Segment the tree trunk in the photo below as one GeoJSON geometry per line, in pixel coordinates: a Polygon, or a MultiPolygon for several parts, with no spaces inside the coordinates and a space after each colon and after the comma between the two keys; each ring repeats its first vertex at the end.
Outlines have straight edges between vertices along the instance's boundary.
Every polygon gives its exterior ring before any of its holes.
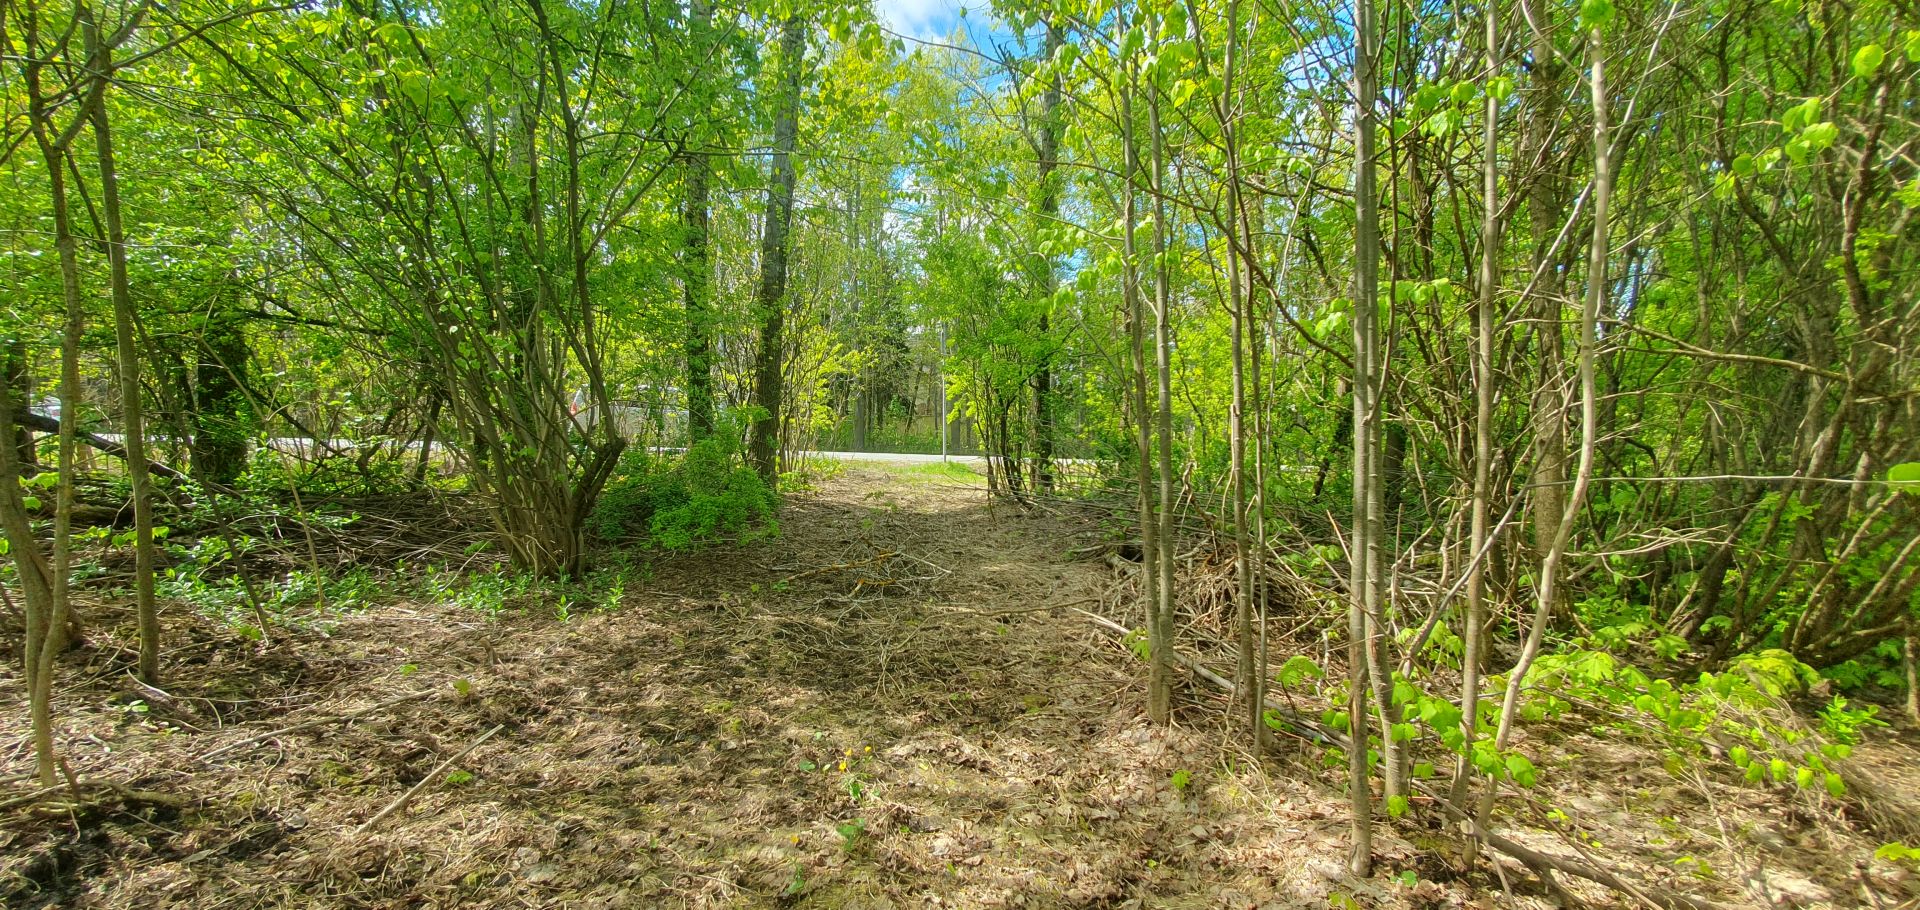
{"type": "MultiPolygon", "coordinates": [[[[1560,156],[1553,151],[1555,133],[1561,128],[1563,67],[1551,36],[1545,29],[1535,29],[1531,54],[1530,115],[1525,122],[1520,159],[1538,161],[1544,171],[1532,179],[1525,194],[1533,248],[1531,275],[1535,276],[1531,309],[1537,341],[1538,363],[1531,409],[1533,462],[1529,495],[1536,558],[1544,558],[1544,552],[1556,536],[1565,501],[1568,396],[1564,389],[1563,297],[1565,283],[1557,249],[1561,224],[1567,202],[1560,156]]],[[[1544,22],[1536,0],[1520,0],[1528,22],[1544,22]]]]}
{"type": "MultiPolygon", "coordinates": [[[[159,683],[160,626],[155,603],[154,554],[154,527],[142,397],[141,360],[136,342],[134,305],[131,297],[117,172],[105,93],[112,66],[110,52],[100,50],[101,64],[95,75],[101,82],[100,99],[91,111],[96,144],[105,248],[109,263],[110,294],[114,313],[126,468],[129,475],[135,526],[135,601],[139,640],[138,677],[151,686],[159,683]]],[[[95,27],[89,22],[88,45],[99,44],[95,27]]]]}
{"type": "MultiPolygon", "coordinates": [[[[1034,488],[1043,493],[1053,490],[1056,410],[1053,386],[1053,356],[1051,336],[1051,311],[1058,288],[1058,278],[1053,257],[1045,254],[1037,264],[1038,290],[1042,299],[1038,323],[1041,352],[1032,380],[1035,427],[1034,450],[1034,488]]],[[[1063,90],[1058,72],[1051,73],[1042,98],[1041,121],[1038,138],[1038,213],[1043,226],[1050,230],[1059,217],[1060,196],[1057,174],[1060,125],[1057,118],[1063,90]]],[[[1043,66],[1053,70],[1053,59],[1063,42],[1060,27],[1050,18],[1046,26],[1043,66]]]]}
{"type": "MultiPolygon", "coordinates": [[[[1354,0],[1354,87],[1355,119],[1354,185],[1355,203],[1354,294],[1351,309],[1354,378],[1352,403],[1353,511],[1350,551],[1348,638],[1349,686],[1348,777],[1352,831],[1350,871],[1363,877],[1371,874],[1372,810],[1368,760],[1370,715],[1366,709],[1370,670],[1369,627],[1377,585],[1371,569],[1377,564],[1377,526],[1373,521],[1372,505],[1377,484],[1375,395],[1378,389],[1375,357],[1378,253],[1378,215],[1376,206],[1375,163],[1377,33],[1373,0],[1354,0]]],[[[1382,730],[1383,742],[1391,742],[1391,730],[1382,730]]]]}
{"type": "MultiPolygon", "coordinates": [[[[1150,178],[1153,192],[1152,233],[1153,238],[1155,343],[1157,466],[1159,506],[1156,557],[1158,599],[1151,619],[1150,644],[1156,654],[1169,655],[1175,643],[1175,487],[1173,474],[1171,401],[1172,305],[1171,268],[1166,255],[1171,231],[1166,210],[1167,149],[1161,124],[1159,88],[1149,95],[1150,178]]],[[[1151,665],[1158,678],[1150,682],[1151,697],[1166,700],[1158,716],[1170,720],[1172,662],[1170,657],[1151,665]]]]}
{"type": "Polygon", "coordinates": [[[755,468],[766,481],[775,481],[779,466],[779,445],[784,389],[784,326],[788,264],[788,244],[796,177],[792,157],[796,143],[801,97],[802,68],[807,26],[802,16],[790,15],[782,26],[782,93],[775,123],[771,170],[761,248],[760,282],[755,303],[762,322],[755,364],[754,403],[762,410],[753,423],[750,453],[755,468]]]}
{"type": "MultiPolygon", "coordinates": [[[[4,410],[0,414],[9,415],[32,404],[32,384],[28,366],[27,345],[24,338],[15,335],[5,339],[4,374],[0,379],[6,385],[15,405],[4,410]]],[[[15,424],[12,429],[11,444],[20,463],[25,467],[36,463],[35,444],[32,430],[26,426],[15,424]]]]}
{"type": "MultiPolygon", "coordinates": [[[[710,250],[710,192],[711,166],[705,154],[706,112],[696,112],[695,148],[684,155],[684,176],[682,222],[685,233],[682,257],[684,307],[687,324],[685,344],[686,390],[689,442],[697,442],[712,433],[715,425],[715,408],[712,389],[713,336],[715,328],[711,302],[712,265],[710,250]]],[[[689,37],[696,49],[704,49],[711,39],[712,6],[710,0],[692,0],[690,7],[689,37]]]]}
{"type": "Polygon", "coordinates": [[[682,217],[686,234],[682,258],[684,302],[687,334],[685,339],[686,393],[689,439],[695,443],[713,432],[715,421],[712,376],[714,318],[711,307],[711,263],[709,253],[709,189],[710,167],[703,154],[691,154],[686,157],[685,194],[682,217]]]}
{"type": "MultiPolygon", "coordinates": [[[[1136,184],[1140,170],[1133,106],[1133,81],[1132,60],[1122,61],[1127,71],[1121,91],[1124,191],[1123,279],[1132,374],[1130,384],[1136,456],[1137,508],[1140,523],[1142,608],[1149,639],[1149,717],[1152,722],[1165,725],[1170,719],[1171,683],[1171,643],[1161,639],[1159,577],[1161,540],[1153,484],[1153,438],[1154,414],[1148,406],[1145,334],[1146,311],[1141,292],[1135,225],[1138,219],[1136,184]]],[[[1119,17],[1117,28],[1124,29],[1125,17],[1119,17]]]]}
{"type": "MultiPolygon", "coordinates": [[[[1519,657],[1509,674],[1493,745],[1496,751],[1504,749],[1511,734],[1525,677],[1539,652],[1557,599],[1561,568],[1570,542],[1572,525],[1578,515],[1591,480],[1598,422],[1598,392],[1595,372],[1598,322],[1607,294],[1607,267],[1610,231],[1609,210],[1613,178],[1613,166],[1608,117],[1603,44],[1599,28],[1591,28],[1587,36],[1593,116],[1592,136],[1595,164],[1593,187],[1593,225],[1589,245],[1584,306],[1578,330],[1577,366],[1581,409],[1581,443],[1572,487],[1564,499],[1555,534],[1545,550],[1536,587],[1536,609],[1519,657]]],[[[1489,786],[1476,808],[1475,827],[1484,828],[1498,787],[1489,786]]]]}
{"type": "MultiPolygon", "coordinates": [[[[1500,248],[1498,123],[1499,99],[1488,91],[1484,103],[1482,189],[1483,213],[1477,299],[1474,307],[1475,335],[1472,347],[1475,412],[1473,431],[1473,466],[1465,616],[1460,634],[1464,642],[1461,691],[1463,746],[1456,768],[1450,802],[1463,806],[1474,767],[1471,758],[1476,740],[1485,611],[1485,569],[1491,489],[1493,385],[1493,322],[1500,248]]],[[[1487,79],[1499,71],[1498,3],[1489,3],[1484,11],[1487,79]]],[[[1470,868],[1475,864],[1478,841],[1468,836],[1463,849],[1464,864],[1470,868]]]]}
{"type": "Polygon", "coordinates": [[[249,372],[250,349],[243,318],[237,314],[238,306],[227,295],[239,293],[235,284],[221,290],[221,298],[203,326],[198,346],[191,420],[193,431],[190,447],[191,474],[197,479],[229,487],[247,467],[249,443],[255,424],[253,408],[245,386],[249,372]]]}
{"type": "MultiPolygon", "coordinates": [[[[52,732],[52,680],[56,656],[65,648],[69,635],[72,521],[78,426],[83,405],[83,389],[79,367],[79,351],[85,328],[80,274],[67,180],[72,142],[97,100],[98,83],[90,79],[69,129],[58,129],[44,84],[45,60],[64,53],[64,44],[48,50],[37,46],[36,36],[29,30],[25,87],[29,107],[28,124],[45,166],[63,302],[59,392],[61,402],[52,565],[48,578],[47,597],[36,611],[29,599],[24,661],[37,777],[44,786],[55,784],[56,761],[52,732]]],[[[37,550],[38,543],[29,536],[12,549],[37,550]]],[[[77,7],[76,16],[86,20],[86,7],[77,7]]]]}

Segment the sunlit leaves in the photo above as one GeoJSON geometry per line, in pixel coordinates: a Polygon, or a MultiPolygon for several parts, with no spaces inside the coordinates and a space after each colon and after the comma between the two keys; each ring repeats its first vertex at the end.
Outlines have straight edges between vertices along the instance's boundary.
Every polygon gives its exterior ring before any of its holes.
{"type": "Polygon", "coordinates": [[[1856,51],[1852,58],[1851,65],[1854,76],[1860,79],[1869,79],[1880,69],[1885,59],[1885,50],[1877,44],[1868,44],[1856,51]]]}
{"type": "Polygon", "coordinates": [[[1615,17],[1616,9],[1612,0],[1582,0],[1579,13],[1581,29],[1597,29],[1606,27],[1615,17]]]}
{"type": "Polygon", "coordinates": [[[1820,117],[1823,103],[1819,97],[1810,97],[1784,111],[1781,121],[1782,131],[1788,134],[1797,134],[1820,117]]]}
{"type": "Polygon", "coordinates": [[[1909,462],[1894,465],[1887,471],[1887,480],[1897,488],[1920,496],[1920,462],[1909,462]]]}

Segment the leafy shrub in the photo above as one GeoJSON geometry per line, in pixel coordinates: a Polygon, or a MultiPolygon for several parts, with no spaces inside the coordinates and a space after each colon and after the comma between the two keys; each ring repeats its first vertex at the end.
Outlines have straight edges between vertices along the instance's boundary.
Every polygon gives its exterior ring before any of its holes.
{"type": "Polygon", "coordinates": [[[668,461],[641,450],[630,451],[620,464],[589,519],[589,529],[604,541],[636,541],[670,550],[687,549],[699,543],[727,537],[751,538],[775,532],[773,514],[779,497],[741,457],[738,433],[726,427],[693,446],[678,460],[668,461]]]}

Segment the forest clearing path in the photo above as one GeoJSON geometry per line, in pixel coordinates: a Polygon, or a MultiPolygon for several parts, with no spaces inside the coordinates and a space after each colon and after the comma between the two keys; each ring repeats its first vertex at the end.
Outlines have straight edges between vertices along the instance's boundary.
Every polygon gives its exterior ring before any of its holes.
{"type": "MultiPolygon", "coordinates": [[[[411,908],[903,907],[1387,908],[1548,906],[1536,881],[1511,866],[1509,895],[1487,874],[1463,881],[1450,867],[1451,839],[1415,820],[1377,830],[1375,878],[1346,876],[1346,806],[1319,748],[1288,739],[1260,762],[1238,749],[1217,692],[1185,689],[1172,729],[1146,723],[1144,665],[1075,608],[1138,626],[1137,608],[1093,546],[1105,531],[1087,521],[995,502],[966,465],[843,463],[785,502],[778,536],[635,561],[622,589],[513,586],[484,613],[447,591],[368,604],[363,611],[276,629],[271,647],[177,605],[168,615],[171,670],[163,693],[130,682],[126,631],[107,628],[74,654],[58,707],[61,751],[82,781],[114,781],[164,799],[93,799],[73,817],[1,793],[0,905],[39,908],[411,908]]],[[[1525,746],[1548,771],[1537,795],[1592,822],[1612,854],[1663,881],[1746,907],[1733,877],[1765,872],[1765,889],[1802,906],[1843,906],[1856,896],[1849,865],[1875,848],[1867,833],[1808,825],[1791,793],[1714,780],[1708,802],[1661,770],[1660,755],[1572,719],[1527,727],[1525,746]],[[1706,880],[1672,863],[1683,852],[1726,871],[1706,880]]],[[[0,778],[29,790],[23,697],[0,667],[0,778]]],[[[1894,772],[1920,767],[1912,747],[1886,737],[1867,750],[1894,772]]],[[[1505,818],[1503,830],[1545,851],[1563,850],[1552,835],[1505,818]]],[[[1215,638],[1192,616],[1189,646],[1215,638]]]]}
{"type": "Polygon", "coordinates": [[[1094,603],[1112,579],[1103,564],[1071,556],[1079,530],[1062,519],[990,503],[977,473],[946,466],[849,464],[808,491],[788,496],[778,537],[657,559],[609,610],[522,604],[491,617],[445,601],[389,604],[343,618],[327,635],[284,636],[258,651],[211,624],[190,629],[188,669],[138,718],[126,713],[123,675],[76,686],[63,709],[76,771],[190,797],[193,808],[102,809],[80,836],[0,838],[0,893],[21,906],[164,907],[1323,907],[1335,887],[1379,905],[1390,885],[1339,882],[1344,825],[1337,795],[1275,779],[1219,745],[1218,731],[1152,729],[1143,718],[1143,666],[1066,605],[1094,603]],[[363,833],[359,826],[424,780],[408,805],[363,833]],[[347,721],[261,738],[281,727],[359,712],[347,721]],[[497,725],[501,731],[442,770],[443,763],[497,725]]]}

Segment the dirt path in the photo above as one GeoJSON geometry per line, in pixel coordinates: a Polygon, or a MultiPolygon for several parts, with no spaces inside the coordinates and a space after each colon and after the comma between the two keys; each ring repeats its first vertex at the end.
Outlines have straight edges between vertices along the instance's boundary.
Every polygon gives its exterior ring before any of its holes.
{"type": "MultiPolygon", "coordinates": [[[[778,538],[657,561],[611,610],[528,606],[491,619],[448,603],[389,604],[262,654],[235,640],[195,642],[172,698],[129,709],[124,677],[94,676],[69,695],[67,749],[78,772],[192,797],[191,807],[102,807],[74,831],[20,831],[0,839],[0,893],[16,906],[129,907],[1104,907],[1326,906],[1338,865],[1341,808],[1324,792],[1281,794],[1204,732],[1157,732],[1144,724],[1138,663],[1062,604],[1098,600],[1105,568],[1071,558],[1077,528],[990,504],[976,481],[930,467],[855,467],[788,502],[778,538]],[[412,691],[424,696],[353,720],[201,756],[285,725],[365,708],[412,691]],[[364,834],[357,827],[493,726],[501,731],[429,782],[406,808],[364,834]]],[[[16,751],[0,775],[27,767],[16,751]]],[[[20,715],[7,708],[7,742],[20,715]]]]}
{"type": "MultiPolygon", "coordinates": [[[[1447,865],[1454,846],[1424,818],[1376,830],[1377,877],[1357,882],[1344,874],[1346,810],[1334,769],[1314,746],[1292,741],[1261,761],[1232,750],[1216,694],[1185,690],[1172,730],[1144,722],[1144,665],[1070,607],[1080,604],[1133,624],[1104,564],[1074,553],[1101,529],[989,503],[977,476],[932,465],[856,466],[787,501],[778,537],[634,564],[622,590],[582,596],[505,585],[507,609],[489,616],[444,595],[389,603],[258,646],[233,629],[174,613],[167,693],[137,690],[124,672],[132,656],[108,634],[71,655],[60,706],[62,751],[81,780],[115,781],[178,800],[95,799],[77,814],[35,812],[14,795],[30,791],[21,688],[9,661],[0,676],[0,905],[39,908],[640,908],[673,907],[1385,908],[1548,907],[1538,882],[1516,868],[1461,880],[1447,865]],[[412,801],[366,831],[361,827],[418,785],[412,801]],[[263,737],[264,733],[345,715],[351,720],[263,737]]],[[[1528,727],[1526,736],[1546,774],[1539,795],[1589,821],[1607,847],[1662,885],[1711,895],[1729,906],[1857,906],[1867,889],[1910,900],[1916,883],[1880,869],[1870,885],[1855,870],[1879,841],[1807,796],[1719,779],[1690,790],[1660,770],[1660,755],[1613,741],[1594,717],[1528,727]]],[[[1876,744],[1877,764],[1905,773],[1920,761],[1891,737],[1876,744]]],[[[1502,819],[1510,834],[1549,851],[1563,846],[1522,819],[1502,819]]]]}
{"type": "MultiPolygon", "coordinates": [[[[0,905],[45,908],[768,908],[1493,908],[1549,906],[1539,882],[1517,868],[1460,879],[1449,865],[1454,843],[1426,816],[1377,830],[1377,871],[1367,882],[1346,876],[1346,811],[1334,769],[1312,745],[1290,741],[1261,761],[1233,750],[1216,693],[1184,690],[1171,731],[1145,724],[1143,664],[1070,607],[1082,605],[1136,625],[1104,564],[1077,555],[1101,528],[990,503],[976,475],[934,465],[852,465],[815,489],[788,496],[778,537],[634,563],[621,590],[566,591],[493,577],[507,610],[481,613],[448,593],[390,601],[258,644],[228,626],[173,611],[167,692],[137,689],[125,631],[102,630],[63,665],[59,747],[81,781],[114,781],[161,798],[93,793],[76,813],[31,801],[22,692],[11,662],[0,668],[0,905]],[[418,786],[412,800],[373,826],[366,823],[418,786]]],[[[1686,788],[1661,770],[1661,755],[1614,740],[1595,717],[1525,730],[1545,777],[1539,797],[1568,808],[1653,886],[1707,893],[1728,906],[1859,906],[1866,889],[1910,899],[1915,883],[1881,870],[1870,886],[1855,868],[1881,841],[1805,795],[1721,779],[1686,788]]],[[[1524,818],[1502,818],[1506,830],[1541,850],[1564,847],[1524,818]]],[[[1902,772],[1920,764],[1912,750],[1885,738],[1875,763],[1902,772]]],[[[1204,645],[1210,621],[1187,615],[1189,645],[1204,645]]]]}

